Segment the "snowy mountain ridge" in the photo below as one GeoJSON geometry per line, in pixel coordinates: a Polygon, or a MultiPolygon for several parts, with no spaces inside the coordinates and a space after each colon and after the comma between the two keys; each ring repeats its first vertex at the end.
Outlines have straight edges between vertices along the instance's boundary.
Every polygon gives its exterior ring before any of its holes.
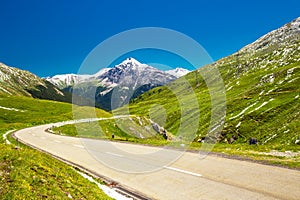
{"type": "Polygon", "coordinates": [[[192,72],[188,70],[183,68],[177,67],[177,68],[170,70],[165,71],[165,72],[178,78],[179,78],[189,73],[190,72],[192,72]]]}
{"type": "Polygon", "coordinates": [[[135,59],[130,57],[112,68],[104,68],[92,75],[80,75],[72,74],[58,75],[45,78],[45,79],[63,90],[70,92],[75,90],[76,95],[83,97],[87,99],[92,99],[96,98],[96,104],[100,107],[107,110],[111,110],[111,99],[114,90],[120,95],[113,100],[120,99],[125,102],[132,98],[134,98],[147,91],[155,87],[164,85],[188,73],[188,70],[181,68],[177,68],[173,70],[163,71],[146,64],[143,64],[135,59]]]}
{"type": "Polygon", "coordinates": [[[149,65],[140,63],[140,62],[133,58],[128,58],[119,64],[112,68],[104,68],[92,75],[67,74],[56,75],[52,77],[46,77],[45,79],[58,87],[62,89],[80,83],[92,81],[98,81],[103,85],[109,87],[116,84],[120,83],[120,75],[126,73],[131,73],[134,71],[139,72],[139,74],[135,74],[138,76],[143,75],[143,79],[147,80],[144,82],[155,82],[152,77],[147,77],[146,73],[150,74],[155,73],[160,74],[160,79],[162,76],[166,76],[165,81],[159,81],[161,85],[165,83],[185,75],[191,71],[183,68],[178,68],[171,70],[165,71],[159,70],[149,65]]]}

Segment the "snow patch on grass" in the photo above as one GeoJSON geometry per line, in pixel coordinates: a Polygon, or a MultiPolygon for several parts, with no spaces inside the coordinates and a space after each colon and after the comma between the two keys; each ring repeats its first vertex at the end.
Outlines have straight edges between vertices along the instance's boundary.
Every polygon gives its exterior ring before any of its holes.
{"type": "Polygon", "coordinates": [[[264,90],[263,90],[259,93],[260,97],[264,92],[264,90]]]}
{"type": "Polygon", "coordinates": [[[242,115],[249,109],[258,103],[256,102],[247,107],[237,115],[233,117],[230,118],[230,120],[234,119],[241,116],[242,115]]]}
{"type": "Polygon", "coordinates": [[[277,83],[280,85],[285,81],[283,80],[282,80],[277,83]]]}
{"type": "Polygon", "coordinates": [[[12,93],[11,93],[5,89],[1,87],[0,88],[1,90],[10,95],[12,95],[12,93]]]}
{"type": "Polygon", "coordinates": [[[26,112],[23,110],[18,109],[14,108],[11,108],[0,106],[0,109],[8,110],[12,111],[21,112],[26,112]]]}
{"type": "Polygon", "coordinates": [[[277,134],[275,134],[273,135],[264,141],[263,144],[267,143],[269,141],[277,136],[277,134]]]}
{"type": "Polygon", "coordinates": [[[273,83],[275,79],[275,77],[273,73],[272,74],[268,74],[262,77],[260,81],[260,83],[261,85],[267,83],[273,83]]]}
{"type": "Polygon", "coordinates": [[[11,131],[7,131],[4,135],[3,133],[3,140],[4,140],[6,144],[11,144],[11,142],[7,139],[7,135],[13,132],[14,131],[16,130],[9,130],[11,131]]]}
{"type": "Polygon", "coordinates": [[[64,94],[56,88],[54,88],[57,94],[62,95],[60,96],[64,96],[64,94]]]}
{"type": "Polygon", "coordinates": [[[287,70],[287,75],[285,79],[287,80],[287,79],[291,78],[292,75],[295,68],[296,67],[292,68],[291,68],[287,70]]]}
{"type": "Polygon", "coordinates": [[[291,83],[300,78],[298,77],[297,77],[289,81],[287,82],[290,83],[291,83]]]}
{"type": "Polygon", "coordinates": [[[291,130],[287,129],[289,130],[285,130],[284,133],[287,133],[291,130]]]}
{"type": "Polygon", "coordinates": [[[258,107],[248,113],[249,114],[253,112],[258,110],[269,103],[270,102],[274,100],[273,98],[268,101],[264,102],[258,107]]]}
{"type": "Polygon", "coordinates": [[[233,87],[234,86],[230,86],[226,91],[228,91],[232,89],[233,87]]]}

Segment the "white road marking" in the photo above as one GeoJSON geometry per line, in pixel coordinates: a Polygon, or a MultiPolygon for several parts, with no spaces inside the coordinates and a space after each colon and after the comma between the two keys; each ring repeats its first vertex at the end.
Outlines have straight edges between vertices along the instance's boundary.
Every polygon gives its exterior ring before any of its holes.
{"type": "Polygon", "coordinates": [[[58,140],[54,140],[54,142],[60,143],[62,142],[58,140]]]}
{"type": "Polygon", "coordinates": [[[164,166],[165,169],[167,169],[179,172],[191,175],[199,177],[202,177],[202,175],[197,173],[192,172],[180,169],[172,167],[164,166]]]}
{"type": "Polygon", "coordinates": [[[125,157],[122,155],[109,152],[104,152],[107,154],[119,157],[125,157]]]}
{"type": "Polygon", "coordinates": [[[85,146],[73,144],[73,146],[81,148],[85,148],[83,147],[85,146]]]}

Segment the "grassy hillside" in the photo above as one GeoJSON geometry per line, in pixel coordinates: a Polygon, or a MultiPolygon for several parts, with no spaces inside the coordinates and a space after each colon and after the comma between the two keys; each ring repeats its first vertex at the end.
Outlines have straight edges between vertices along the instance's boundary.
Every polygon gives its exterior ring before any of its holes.
{"type": "MultiPolygon", "coordinates": [[[[1,136],[0,147],[0,199],[40,199],[44,198],[55,199],[69,199],[70,196],[75,199],[110,199],[94,184],[89,182],[80,175],[71,167],[43,153],[25,146],[21,146],[18,150],[12,145],[5,145],[1,136]]],[[[72,119],[72,105],[65,103],[34,99],[26,97],[20,97],[0,95],[0,135],[4,134],[8,130],[18,129],[40,124],[62,121],[72,119]]],[[[109,117],[110,114],[100,110],[96,110],[99,117],[109,117]]],[[[91,108],[81,107],[76,108],[85,111],[91,108]]]]}
{"type": "Polygon", "coordinates": [[[0,144],[0,172],[1,176],[0,183],[0,199],[70,199],[70,197],[77,199],[110,199],[99,189],[97,185],[91,183],[80,175],[71,167],[49,156],[34,150],[24,147],[18,150],[9,145],[0,144]]]}
{"type": "Polygon", "coordinates": [[[76,125],[72,124],[59,127],[52,128],[55,134],[72,136],[76,137],[80,137],[102,139],[110,139],[116,141],[124,141],[143,144],[160,145],[165,145],[169,143],[169,141],[166,141],[161,134],[159,134],[152,128],[148,119],[140,117],[132,117],[117,119],[107,119],[97,122],[81,123],[76,125]],[[112,139],[112,133],[115,137],[112,139]]]}
{"type": "MultiPolygon", "coordinates": [[[[257,68],[251,68],[242,74],[236,75],[237,71],[237,65],[247,65],[248,59],[236,61],[233,56],[217,62],[218,67],[223,77],[226,93],[227,114],[224,128],[221,134],[218,138],[218,142],[231,143],[247,143],[250,137],[256,137],[260,144],[277,144],[278,146],[295,145],[296,140],[300,139],[300,111],[300,96],[299,98],[300,91],[299,87],[300,81],[300,62],[298,61],[280,67],[274,64],[261,69],[257,68]]],[[[164,127],[171,132],[176,134],[181,119],[179,102],[174,94],[166,87],[156,88],[142,95],[130,103],[130,114],[145,116],[150,117],[149,111],[156,105],[161,104],[167,113],[167,118],[164,127]]],[[[195,77],[195,71],[184,77],[190,81],[197,96],[200,107],[200,113],[199,128],[194,140],[196,141],[206,136],[210,120],[210,113],[211,105],[208,88],[206,86],[204,81],[198,79],[199,83],[196,84],[195,77]]],[[[298,57],[294,59],[299,59],[300,52],[297,50],[298,57]]],[[[253,65],[260,65],[255,61],[253,65]]],[[[116,112],[122,113],[122,109],[116,112]]],[[[274,58],[267,58],[271,60],[274,58]]]]}
{"type": "MultiPolygon", "coordinates": [[[[263,160],[273,163],[278,163],[294,167],[300,167],[300,69],[300,34],[299,29],[300,17],[292,22],[266,35],[232,55],[222,59],[210,65],[201,68],[167,85],[153,89],[132,100],[129,106],[130,114],[139,117],[151,119],[170,132],[174,140],[181,139],[182,134],[178,135],[179,129],[186,135],[193,138],[193,142],[189,148],[198,150],[204,143],[208,143],[212,139],[216,141],[213,151],[238,155],[245,155],[249,158],[263,160]],[[212,67],[216,67],[219,71],[223,80],[226,97],[226,115],[222,131],[216,135],[207,135],[210,126],[212,105],[210,92],[212,92],[201,75],[206,74],[212,67]],[[192,133],[192,129],[195,124],[189,122],[196,118],[197,111],[200,111],[197,133],[192,133]],[[259,145],[249,145],[249,138],[255,138],[259,145]],[[191,88],[196,96],[197,105],[192,101],[193,93],[187,92],[191,88]],[[183,113],[182,105],[190,112],[183,113]],[[184,84],[185,80],[189,82],[191,87],[184,84]]],[[[127,106],[113,111],[114,114],[127,114],[127,106]]],[[[161,138],[156,138],[149,143],[156,144],[168,144],[161,138]]],[[[57,129],[70,134],[75,127],[62,127],[57,129]]],[[[208,78],[212,80],[217,79],[212,75],[208,78]]]]}
{"type": "MultiPolygon", "coordinates": [[[[214,66],[218,69],[222,77],[226,94],[226,115],[223,130],[215,136],[217,143],[214,147],[213,151],[238,155],[245,155],[252,159],[267,160],[272,163],[278,163],[299,168],[300,154],[300,60],[300,34],[298,25],[300,18],[293,22],[266,35],[232,55],[222,59],[212,64],[199,69],[168,85],[150,90],[132,101],[129,106],[130,114],[138,116],[145,116],[159,123],[170,132],[176,135],[185,115],[181,116],[181,109],[180,102],[174,93],[185,90],[180,88],[184,79],[189,81],[197,97],[198,101],[200,116],[197,133],[193,135],[193,142],[190,148],[198,149],[212,137],[207,135],[211,118],[211,106],[210,91],[201,75],[214,66]],[[256,138],[259,145],[249,145],[249,138],[256,138]]],[[[187,94],[182,97],[186,105],[191,96],[187,94]]],[[[126,108],[122,108],[113,112],[121,115],[126,108]]],[[[189,130],[185,129],[188,135],[189,130]]]]}
{"type": "MultiPolygon", "coordinates": [[[[256,138],[260,145],[269,144],[275,145],[279,148],[283,146],[300,147],[296,144],[300,137],[300,57],[300,33],[290,27],[294,24],[289,24],[279,29],[272,32],[263,37],[254,43],[249,45],[238,52],[217,62],[199,69],[176,81],[163,87],[156,88],[140,96],[131,102],[130,107],[130,114],[152,117],[149,112],[157,104],[161,105],[163,109],[159,109],[155,112],[159,114],[161,110],[165,109],[167,114],[166,120],[163,126],[175,135],[181,122],[181,109],[180,103],[173,91],[180,91],[181,83],[186,78],[190,83],[198,99],[200,113],[199,128],[197,132],[194,136],[194,141],[198,141],[202,139],[206,136],[208,130],[211,114],[211,101],[208,87],[200,75],[214,66],[217,67],[221,74],[226,92],[226,100],[227,112],[224,129],[220,135],[217,135],[217,142],[234,144],[239,143],[247,143],[251,137],[256,138]]],[[[183,97],[187,105],[190,97],[188,94],[183,97]]],[[[115,113],[122,113],[122,109],[120,109],[115,113]]],[[[295,29],[299,28],[295,21],[295,29]]],[[[185,93],[183,88],[181,93],[185,93]]]]}
{"type": "Polygon", "coordinates": [[[58,101],[67,102],[71,102],[72,98],[71,93],[63,91],[49,82],[44,80],[33,74],[27,71],[12,67],[7,66],[0,62],[0,94],[1,94],[32,97],[36,98],[53,100],[58,101]]]}

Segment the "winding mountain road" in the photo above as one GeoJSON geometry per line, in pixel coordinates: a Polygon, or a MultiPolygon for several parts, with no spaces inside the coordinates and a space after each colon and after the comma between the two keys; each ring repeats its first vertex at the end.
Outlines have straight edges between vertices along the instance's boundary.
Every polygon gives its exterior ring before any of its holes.
{"type": "Polygon", "coordinates": [[[80,166],[90,171],[111,179],[133,191],[137,191],[152,199],[188,200],[209,199],[252,199],[284,199],[288,200],[300,198],[300,171],[265,165],[244,161],[224,158],[215,156],[208,156],[202,160],[197,153],[186,152],[178,159],[174,162],[171,162],[182,153],[179,151],[154,147],[132,144],[100,140],[86,139],[55,135],[44,131],[56,124],[48,124],[24,129],[18,131],[14,134],[16,138],[25,143],[47,152],[55,156],[80,166]]]}

